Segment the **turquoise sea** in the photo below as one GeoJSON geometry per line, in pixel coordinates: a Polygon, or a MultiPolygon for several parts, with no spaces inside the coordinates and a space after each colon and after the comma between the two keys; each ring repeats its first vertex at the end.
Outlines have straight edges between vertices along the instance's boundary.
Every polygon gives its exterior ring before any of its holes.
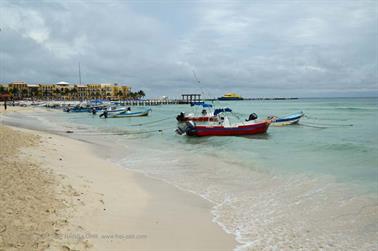
{"type": "MultiPolygon", "coordinates": [[[[177,125],[175,117],[180,111],[189,112],[193,109],[188,105],[176,105],[154,106],[149,117],[113,119],[100,119],[87,113],[74,114],[57,111],[43,112],[37,111],[26,116],[10,115],[3,120],[7,123],[20,124],[24,126],[59,132],[73,129],[74,133],[64,135],[95,143],[106,156],[124,167],[167,182],[179,188],[196,194],[213,203],[214,221],[221,225],[225,231],[234,234],[239,243],[238,250],[299,250],[372,250],[376,249],[378,219],[378,98],[323,98],[315,99],[216,102],[215,105],[231,107],[236,115],[242,120],[255,111],[261,119],[271,115],[282,115],[300,111],[305,113],[299,124],[285,127],[270,127],[267,134],[248,137],[216,137],[194,138],[176,135],[174,131],[177,125]]],[[[135,111],[144,107],[133,107],[135,111]]]]}

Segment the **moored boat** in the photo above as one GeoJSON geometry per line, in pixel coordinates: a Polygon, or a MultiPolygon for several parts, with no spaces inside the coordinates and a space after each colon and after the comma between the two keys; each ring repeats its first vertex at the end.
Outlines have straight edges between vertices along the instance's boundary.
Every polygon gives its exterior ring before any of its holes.
{"type": "Polygon", "coordinates": [[[272,120],[272,126],[282,126],[294,124],[297,124],[299,121],[304,115],[303,111],[302,111],[283,116],[278,117],[276,116],[269,116],[268,119],[272,120]]]}
{"type": "Polygon", "coordinates": [[[249,121],[231,125],[196,125],[195,122],[189,121],[183,126],[178,128],[177,132],[181,134],[185,134],[188,136],[233,136],[252,135],[257,134],[266,133],[271,122],[270,120],[266,120],[258,122],[253,121],[249,121]]]}
{"type": "Polygon", "coordinates": [[[251,135],[263,133],[266,133],[272,120],[257,121],[257,115],[254,113],[250,114],[248,119],[242,122],[236,123],[230,123],[229,117],[225,114],[230,113],[232,114],[232,110],[229,108],[218,108],[220,109],[215,109],[214,113],[218,118],[218,123],[211,123],[204,125],[198,125],[193,121],[189,121],[185,123],[179,124],[176,132],[181,135],[185,134],[188,136],[234,136],[251,135]]]}
{"type": "Polygon", "coordinates": [[[148,110],[135,112],[127,111],[116,114],[110,116],[112,117],[115,118],[134,117],[139,117],[148,116],[150,111],[153,111],[150,109],[146,109],[148,110]]]}
{"type": "Polygon", "coordinates": [[[114,108],[113,110],[109,109],[105,110],[104,111],[101,115],[100,113],[100,119],[101,117],[108,118],[115,118],[134,117],[138,117],[147,116],[150,114],[148,113],[152,111],[153,110],[149,109],[142,111],[137,111],[133,112],[130,108],[114,108]]]}
{"type": "Polygon", "coordinates": [[[82,112],[91,112],[91,108],[89,107],[76,106],[74,107],[66,107],[62,110],[65,112],[79,113],[82,112]]]}
{"type": "Polygon", "coordinates": [[[225,100],[228,101],[243,100],[243,98],[239,95],[235,93],[227,93],[223,96],[218,98],[218,100],[225,101],[225,100]]]}

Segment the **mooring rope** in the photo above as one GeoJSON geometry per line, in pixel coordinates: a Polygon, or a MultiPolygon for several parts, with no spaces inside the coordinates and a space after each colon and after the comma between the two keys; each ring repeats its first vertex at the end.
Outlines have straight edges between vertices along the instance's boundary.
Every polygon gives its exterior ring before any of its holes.
{"type": "Polygon", "coordinates": [[[142,134],[156,132],[162,132],[168,130],[177,128],[176,125],[175,127],[159,128],[151,130],[139,131],[132,131],[114,132],[84,132],[82,131],[76,132],[72,130],[62,131],[55,131],[58,132],[73,133],[79,135],[125,135],[142,134]]]}
{"type": "Polygon", "coordinates": [[[323,126],[327,126],[342,127],[350,127],[354,125],[352,124],[336,124],[320,123],[311,123],[310,121],[310,124],[323,126]]]}
{"type": "Polygon", "coordinates": [[[149,133],[158,132],[162,132],[168,130],[177,128],[176,126],[174,127],[170,127],[158,129],[150,130],[143,131],[127,132],[121,133],[117,135],[126,135],[141,134],[149,133]]]}
{"type": "Polygon", "coordinates": [[[164,121],[171,119],[172,119],[172,116],[170,116],[162,119],[149,122],[144,123],[130,124],[126,126],[139,126],[148,125],[164,121]]]}
{"type": "Polygon", "coordinates": [[[314,128],[325,129],[330,127],[318,126],[309,125],[301,123],[299,124],[298,125],[306,127],[310,127],[314,128]]]}

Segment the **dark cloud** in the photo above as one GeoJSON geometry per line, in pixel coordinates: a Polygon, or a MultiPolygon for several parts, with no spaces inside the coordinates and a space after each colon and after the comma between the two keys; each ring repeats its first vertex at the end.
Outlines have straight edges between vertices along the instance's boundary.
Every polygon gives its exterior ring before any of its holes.
{"type": "Polygon", "coordinates": [[[38,82],[78,81],[78,63],[81,63],[83,82],[114,82],[130,84],[136,88],[143,88],[152,96],[166,95],[177,96],[182,92],[205,90],[211,96],[217,96],[229,91],[239,92],[245,96],[281,96],[352,95],[378,93],[377,77],[377,10],[375,1],[257,1],[175,2],[163,1],[159,2],[91,1],[9,1],[0,1],[0,80],[4,82],[18,80],[38,82]],[[198,75],[201,86],[195,83],[193,71],[198,75]]]}

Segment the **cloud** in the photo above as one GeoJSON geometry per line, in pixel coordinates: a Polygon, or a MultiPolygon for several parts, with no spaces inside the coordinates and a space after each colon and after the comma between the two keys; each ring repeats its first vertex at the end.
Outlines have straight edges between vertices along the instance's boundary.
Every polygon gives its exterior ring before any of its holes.
{"type": "Polygon", "coordinates": [[[335,92],[357,94],[362,91],[378,93],[377,74],[377,10],[375,1],[247,1],[165,2],[135,2],[113,1],[104,2],[72,1],[61,2],[55,1],[30,2],[0,1],[0,61],[0,81],[24,80],[31,82],[57,82],[62,80],[70,82],[78,82],[77,65],[81,61],[83,82],[114,82],[130,84],[136,88],[146,88],[151,96],[167,95],[178,96],[181,92],[206,90],[212,96],[217,96],[229,91],[239,92],[245,96],[278,96],[283,95],[296,96],[327,95],[335,92]],[[195,84],[193,69],[201,80],[201,89],[195,84]]]}

